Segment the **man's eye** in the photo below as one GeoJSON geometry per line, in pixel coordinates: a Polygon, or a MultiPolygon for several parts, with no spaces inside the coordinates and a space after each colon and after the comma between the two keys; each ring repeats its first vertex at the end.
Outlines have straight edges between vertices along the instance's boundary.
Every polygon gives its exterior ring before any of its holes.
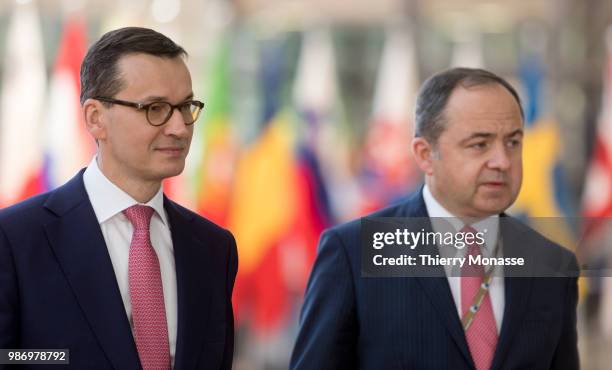
{"type": "Polygon", "coordinates": [[[483,149],[487,147],[488,146],[486,142],[479,142],[477,143],[472,144],[468,147],[472,148],[477,149],[483,149]]]}
{"type": "Polygon", "coordinates": [[[158,112],[162,110],[163,108],[163,106],[158,104],[154,104],[149,107],[149,110],[152,112],[158,112]]]}
{"type": "Polygon", "coordinates": [[[521,145],[521,141],[519,140],[513,139],[515,140],[510,140],[507,145],[512,148],[513,148],[517,147],[521,145]]]}

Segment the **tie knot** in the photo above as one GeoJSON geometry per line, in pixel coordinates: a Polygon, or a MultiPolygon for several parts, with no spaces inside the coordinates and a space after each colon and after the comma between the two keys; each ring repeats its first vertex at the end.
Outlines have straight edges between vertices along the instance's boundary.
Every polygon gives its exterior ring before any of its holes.
{"type": "Polygon", "coordinates": [[[464,226],[460,231],[460,232],[465,233],[471,233],[476,234],[476,229],[469,225],[464,225],[464,226]]]}
{"type": "Polygon", "coordinates": [[[154,211],[152,207],[141,205],[135,205],[128,208],[123,211],[124,214],[132,224],[135,230],[136,231],[145,230],[149,230],[150,221],[154,211]]]}
{"type": "Polygon", "coordinates": [[[484,245],[480,245],[475,242],[474,237],[477,233],[476,229],[469,225],[465,225],[460,231],[462,233],[469,233],[473,235],[470,239],[470,242],[466,242],[467,248],[468,246],[467,253],[468,255],[477,256],[477,255],[481,255],[481,251],[480,248],[485,246],[484,245]]]}

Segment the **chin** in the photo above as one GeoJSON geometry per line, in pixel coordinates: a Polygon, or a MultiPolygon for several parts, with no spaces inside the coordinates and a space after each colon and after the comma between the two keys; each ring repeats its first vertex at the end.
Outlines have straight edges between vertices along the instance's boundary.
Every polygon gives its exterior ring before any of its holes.
{"type": "Polygon", "coordinates": [[[488,215],[486,216],[499,214],[503,212],[511,206],[513,200],[509,197],[503,197],[505,198],[487,199],[481,201],[476,208],[480,210],[482,213],[488,215]]]}
{"type": "Polygon", "coordinates": [[[490,205],[488,207],[484,207],[483,210],[489,215],[495,215],[500,214],[510,207],[510,203],[506,203],[502,204],[490,205]]]}
{"type": "Polygon", "coordinates": [[[163,179],[173,177],[180,175],[183,171],[184,169],[184,165],[180,165],[182,166],[176,166],[164,168],[157,171],[158,176],[156,177],[163,179]]]}

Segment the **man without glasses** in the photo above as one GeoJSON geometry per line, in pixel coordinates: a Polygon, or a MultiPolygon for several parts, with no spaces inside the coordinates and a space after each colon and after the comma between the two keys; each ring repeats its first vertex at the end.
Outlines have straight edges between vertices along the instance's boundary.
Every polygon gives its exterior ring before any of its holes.
{"type": "MultiPolygon", "coordinates": [[[[465,253],[474,256],[494,257],[500,252],[505,256],[526,257],[535,269],[531,276],[516,277],[504,268],[501,274],[486,281],[481,273],[454,275],[440,266],[441,277],[361,277],[360,220],[332,228],[322,235],[315,264],[307,288],[300,321],[300,329],[291,360],[292,370],[385,369],[477,369],[578,369],[576,322],[577,285],[576,276],[578,269],[574,255],[503,213],[517,198],[522,180],[522,157],[523,115],[519,97],[510,84],[494,74],[480,69],[455,68],[435,75],[422,85],[417,99],[415,136],[412,146],[415,161],[425,175],[425,185],[403,202],[371,215],[375,217],[432,218],[427,231],[446,232],[434,220],[442,218],[458,232],[484,233],[484,246],[470,245],[465,253]],[[560,277],[537,276],[551,266],[560,277]]],[[[416,249],[432,247],[420,245],[416,249]]]]}

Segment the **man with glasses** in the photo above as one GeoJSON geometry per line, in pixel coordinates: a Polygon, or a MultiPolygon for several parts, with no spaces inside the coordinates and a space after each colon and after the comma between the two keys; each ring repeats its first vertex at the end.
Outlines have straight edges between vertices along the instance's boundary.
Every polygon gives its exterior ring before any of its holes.
{"type": "MultiPolygon", "coordinates": [[[[183,171],[193,132],[193,126],[205,105],[193,97],[191,77],[184,60],[187,52],[165,36],[150,29],[131,27],[108,32],[90,48],[81,66],[81,103],[87,129],[97,143],[98,151],[89,166],[60,188],[0,211],[0,349],[69,349],[69,369],[231,369],[234,336],[231,298],[237,267],[237,250],[232,234],[166,198],[163,193],[162,180],[179,174],[183,171]]],[[[45,365],[25,364],[23,368],[43,369],[45,365]]]]}

